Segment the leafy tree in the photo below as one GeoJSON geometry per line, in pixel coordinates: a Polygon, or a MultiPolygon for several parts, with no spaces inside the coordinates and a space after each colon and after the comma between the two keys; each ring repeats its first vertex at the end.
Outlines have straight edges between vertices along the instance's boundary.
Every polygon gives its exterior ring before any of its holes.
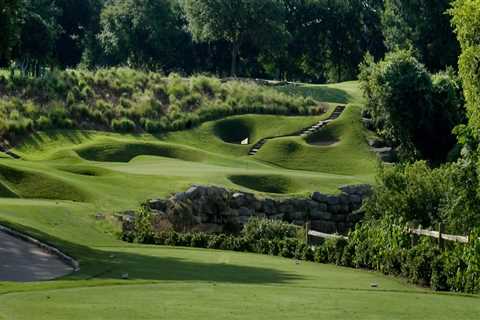
{"type": "Polygon", "coordinates": [[[457,42],[446,12],[450,6],[452,0],[439,0],[435,1],[427,0],[385,0],[384,5],[384,10],[382,18],[383,32],[385,39],[385,44],[389,50],[402,49],[413,49],[417,51],[420,61],[424,63],[430,70],[435,72],[444,69],[448,66],[456,66],[459,47],[457,42]]]}
{"type": "Polygon", "coordinates": [[[371,57],[367,57],[361,68],[360,80],[367,100],[367,110],[371,115],[380,134],[392,142],[402,152],[400,156],[407,159],[422,158],[437,162],[445,161],[449,152],[456,145],[456,140],[452,133],[453,128],[466,121],[461,84],[453,69],[432,76],[426,71],[425,67],[416,60],[410,51],[397,51],[388,54],[383,61],[375,63],[371,57]]]}
{"type": "Polygon", "coordinates": [[[59,14],[59,11],[54,2],[50,0],[25,0],[25,13],[23,17],[23,21],[21,28],[20,40],[15,53],[16,60],[20,62],[23,70],[37,75],[40,67],[52,62],[55,42],[61,30],[56,20],[59,14]]]}
{"type": "Polygon", "coordinates": [[[242,44],[248,41],[260,47],[264,47],[274,44],[276,39],[284,33],[283,12],[283,8],[278,0],[185,0],[184,6],[190,30],[195,40],[200,41],[216,41],[223,40],[229,42],[231,46],[231,75],[235,76],[237,72],[237,62],[242,44]]]}
{"type": "Polygon", "coordinates": [[[397,51],[386,55],[385,59],[376,64],[371,57],[362,65],[360,77],[367,101],[367,107],[382,135],[405,150],[406,156],[414,156],[417,150],[415,142],[422,137],[426,129],[426,122],[430,116],[431,104],[432,81],[424,66],[415,59],[409,51],[397,51]]]}
{"type": "MultiPolygon", "coordinates": [[[[461,81],[457,74],[451,68],[446,71],[437,73],[432,76],[432,109],[429,121],[430,133],[424,146],[424,154],[427,158],[439,161],[454,160],[454,158],[448,159],[449,154],[457,143],[457,138],[453,133],[454,129],[459,125],[467,122],[466,111],[462,85],[461,81]]],[[[458,156],[453,152],[450,156],[458,156]]]]}
{"type": "Polygon", "coordinates": [[[85,49],[87,37],[90,30],[95,29],[95,24],[99,16],[99,8],[101,0],[85,0],[81,1],[73,0],[54,0],[60,14],[56,19],[60,29],[58,37],[55,44],[55,57],[60,66],[65,67],[72,67],[78,64],[85,49]]]}
{"type": "Polygon", "coordinates": [[[0,0],[0,64],[5,63],[11,56],[11,52],[13,48],[17,43],[20,36],[20,32],[21,22],[23,11],[23,0],[0,0]]]}
{"type": "Polygon", "coordinates": [[[262,64],[270,70],[277,70],[281,78],[294,80],[322,82],[328,81],[332,82],[355,79],[357,75],[357,68],[362,59],[365,52],[369,51],[377,58],[383,57],[384,52],[383,39],[381,35],[380,24],[381,1],[375,0],[356,1],[346,0],[282,0],[285,10],[285,24],[289,35],[286,50],[274,50],[260,55],[262,64]]]}
{"type": "Polygon", "coordinates": [[[174,13],[171,0],[148,0],[144,1],[134,0],[115,0],[108,3],[102,10],[100,24],[101,31],[98,38],[106,54],[110,59],[110,63],[114,64],[129,63],[135,66],[146,66],[159,69],[171,69],[178,65],[177,57],[183,41],[188,40],[188,36],[182,29],[181,21],[174,13]]]}
{"type": "Polygon", "coordinates": [[[472,130],[469,131],[479,140],[478,130],[480,127],[480,3],[476,0],[456,0],[453,8],[450,12],[453,16],[453,23],[462,51],[459,62],[460,75],[462,79],[463,83],[465,97],[469,114],[469,124],[472,130]]]}

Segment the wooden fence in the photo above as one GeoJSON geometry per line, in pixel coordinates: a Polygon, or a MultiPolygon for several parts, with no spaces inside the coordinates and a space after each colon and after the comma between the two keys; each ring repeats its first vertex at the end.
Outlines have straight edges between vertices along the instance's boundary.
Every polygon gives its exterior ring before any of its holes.
{"type": "MultiPolygon", "coordinates": [[[[444,247],[444,241],[447,241],[463,243],[469,243],[469,236],[464,236],[445,234],[443,231],[444,227],[441,223],[439,226],[439,231],[435,231],[418,228],[411,228],[408,230],[410,234],[422,236],[426,236],[438,239],[439,246],[442,248],[444,247]]],[[[306,231],[306,243],[309,244],[309,237],[313,237],[327,239],[343,239],[348,240],[348,237],[342,235],[336,234],[330,234],[317,231],[311,229],[311,225],[307,222],[305,227],[306,231]]]]}

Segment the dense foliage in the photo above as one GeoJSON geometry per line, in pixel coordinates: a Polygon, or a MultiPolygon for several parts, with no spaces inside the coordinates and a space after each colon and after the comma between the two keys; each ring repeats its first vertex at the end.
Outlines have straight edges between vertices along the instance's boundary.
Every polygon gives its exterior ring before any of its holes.
{"type": "Polygon", "coordinates": [[[440,162],[445,160],[449,151],[456,145],[456,139],[452,133],[454,127],[466,121],[461,84],[453,71],[442,72],[432,76],[420,62],[412,56],[411,52],[402,50],[390,53],[376,64],[369,56],[361,67],[360,77],[365,96],[367,100],[366,110],[373,119],[378,133],[390,141],[393,145],[398,146],[403,159],[422,158],[440,162]]]}
{"type": "Polygon", "coordinates": [[[90,67],[126,65],[166,72],[210,72],[220,75],[235,74],[251,77],[262,77],[321,82],[354,79],[357,74],[357,67],[365,53],[369,52],[376,58],[381,58],[387,48],[414,48],[419,59],[435,72],[449,65],[455,66],[458,47],[445,12],[450,4],[450,0],[435,1],[325,0],[245,0],[238,1],[214,0],[149,0],[145,1],[131,0],[1,0],[0,5],[1,24],[0,47],[0,66],[8,66],[13,60],[29,73],[40,74],[43,68],[75,66],[79,64],[90,67]]]}
{"type": "Polygon", "coordinates": [[[459,46],[452,28],[451,28],[449,16],[445,13],[451,6],[451,0],[439,0],[435,1],[425,0],[384,0],[384,6],[385,6],[382,17],[382,29],[385,39],[385,43],[388,49],[393,51],[397,49],[410,49],[414,50],[417,57],[423,63],[427,66],[429,70],[436,72],[442,70],[447,66],[456,66],[459,52],[459,46]]]}
{"type": "Polygon", "coordinates": [[[202,76],[183,78],[175,74],[165,77],[161,74],[122,69],[104,69],[93,72],[83,71],[67,71],[47,73],[43,78],[32,78],[15,75],[0,78],[0,115],[0,135],[5,138],[13,137],[36,130],[68,128],[110,130],[124,132],[139,132],[144,131],[153,133],[190,128],[200,123],[229,115],[250,113],[296,115],[314,114],[323,112],[324,108],[313,100],[299,97],[291,97],[271,89],[250,83],[233,81],[222,83],[219,79],[202,76]]]}
{"type": "Polygon", "coordinates": [[[450,11],[453,16],[453,23],[461,46],[462,52],[459,61],[460,73],[463,83],[465,96],[469,113],[469,120],[472,131],[470,131],[478,141],[478,128],[480,128],[480,5],[478,1],[474,0],[457,0],[453,9],[450,11]]]}
{"type": "Polygon", "coordinates": [[[369,217],[373,219],[379,219],[387,217],[408,223],[414,227],[420,226],[437,228],[440,223],[444,225],[447,232],[454,234],[468,234],[476,226],[480,226],[480,198],[476,191],[478,184],[478,174],[472,162],[464,161],[459,161],[455,163],[449,164],[436,169],[429,168],[425,162],[417,162],[413,164],[399,165],[393,168],[383,168],[378,177],[374,195],[366,204],[366,209],[369,217]]]}

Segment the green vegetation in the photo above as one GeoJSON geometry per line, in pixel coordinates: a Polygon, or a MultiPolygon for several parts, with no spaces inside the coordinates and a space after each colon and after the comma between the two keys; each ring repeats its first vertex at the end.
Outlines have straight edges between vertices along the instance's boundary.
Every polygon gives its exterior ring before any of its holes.
{"type": "MultiPolygon", "coordinates": [[[[435,290],[450,290],[476,293],[480,292],[480,282],[479,255],[480,243],[479,232],[473,232],[469,244],[447,244],[447,248],[438,248],[438,240],[424,238],[419,240],[409,234],[401,218],[385,213],[380,219],[370,219],[365,221],[353,231],[349,233],[348,239],[341,238],[324,240],[313,248],[305,243],[305,235],[300,232],[301,228],[278,221],[253,218],[245,226],[241,235],[193,233],[178,233],[174,231],[153,231],[152,224],[155,215],[148,211],[142,213],[136,222],[134,229],[124,232],[123,238],[127,240],[160,245],[181,246],[251,252],[301,260],[335,264],[343,266],[373,269],[386,274],[400,275],[415,283],[429,286],[435,290]]],[[[370,207],[378,205],[378,199],[369,202],[370,207]]]]}
{"type": "Polygon", "coordinates": [[[339,319],[361,318],[380,319],[390,316],[400,319],[409,319],[421,309],[425,319],[447,319],[454,316],[464,319],[473,319],[478,311],[478,298],[435,294],[405,284],[397,280],[372,273],[304,262],[297,265],[290,260],[253,254],[180,248],[133,246],[129,248],[105,247],[99,252],[107,261],[110,254],[114,254],[112,268],[97,279],[31,284],[22,288],[17,285],[5,284],[0,287],[2,316],[6,319],[14,316],[18,319],[30,319],[32,312],[38,315],[37,319],[85,319],[93,314],[100,319],[115,319],[132,316],[141,319],[147,319],[160,314],[168,318],[185,319],[221,319],[232,316],[239,319],[281,317],[289,316],[301,319],[310,319],[314,317],[335,317],[339,319]],[[130,280],[117,280],[121,272],[129,272],[130,280]],[[371,288],[370,283],[378,283],[380,288],[371,288]],[[411,305],[415,312],[403,306],[411,305]]]}
{"type": "MultiPolygon", "coordinates": [[[[0,319],[73,319],[164,318],[185,319],[319,318],[352,319],[476,319],[480,310],[477,295],[480,291],[479,102],[480,5],[477,0],[402,1],[392,0],[339,1],[323,0],[52,0],[0,0],[0,222],[57,246],[80,261],[81,270],[64,278],[42,283],[0,283],[0,319]],[[184,233],[193,216],[174,202],[155,201],[159,208],[168,203],[167,218],[145,206],[121,234],[119,214],[136,210],[149,198],[166,198],[195,184],[215,185],[268,197],[303,197],[314,191],[337,193],[339,184],[374,183],[374,193],[354,216],[361,220],[347,236],[318,242],[314,248],[305,243],[304,229],[279,221],[252,219],[241,233],[238,225],[221,229],[232,234],[184,233]],[[416,226],[469,237],[468,243],[445,242],[411,235],[409,229],[416,226]],[[297,134],[325,119],[339,105],[346,107],[342,114],[308,137],[297,134]],[[374,153],[400,159],[400,163],[382,166],[374,153]],[[216,78],[242,74],[243,80],[216,78]],[[463,292],[464,294],[440,294],[430,290],[463,292]]],[[[350,216],[339,217],[360,203],[358,194],[348,194],[317,204],[319,217],[325,209],[337,225],[349,225],[350,216]]],[[[225,219],[222,212],[211,220],[225,219]]]]}
{"type": "Polygon", "coordinates": [[[480,119],[479,107],[480,103],[480,87],[479,50],[480,42],[479,35],[480,25],[479,21],[480,13],[480,6],[473,0],[458,0],[454,2],[454,7],[450,12],[453,16],[452,21],[459,41],[461,46],[462,52],[459,58],[460,75],[462,79],[467,108],[469,111],[469,123],[470,129],[468,134],[473,136],[474,140],[478,141],[478,135],[477,128],[479,127],[480,119]]]}
{"type": "Polygon", "coordinates": [[[53,72],[42,78],[29,78],[13,76],[0,78],[0,92],[3,97],[0,103],[0,111],[2,118],[0,125],[0,137],[14,139],[34,131],[56,129],[96,129],[120,132],[138,132],[163,133],[169,131],[187,129],[197,126],[203,122],[231,115],[251,113],[262,114],[305,115],[322,113],[326,107],[319,104],[312,99],[300,97],[290,97],[272,90],[249,83],[233,82],[222,83],[219,79],[200,76],[185,79],[173,74],[166,78],[159,74],[136,71],[129,69],[105,69],[94,72],[84,71],[71,71],[53,72]]]}
{"type": "Polygon", "coordinates": [[[456,144],[456,139],[452,132],[456,126],[466,121],[466,111],[464,106],[461,82],[452,70],[431,76],[424,66],[417,61],[409,51],[396,51],[386,55],[385,59],[375,64],[371,56],[367,56],[365,62],[361,66],[360,78],[367,102],[365,113],[372,118],[376,131],[398,149],[400,159],[427,159],[436,163],[443,162],[447,159],[448,154],[456,144]]]}
{"type": "Polygon", "coordinates": [[[361,114],[360,107],[352,104],[347,106],[347,108],[339,119],[329,125],[318,134],[322,136],[324,131],[328,132],[327,135],[332,137],[335,144],[322,146],[309,144],[315,137],[304,139],[299,137],[274,139],[269,141],[257,154],[257,158],[265,162],[277,165],[284,168],[336,173],[347,175],[351,175],[368,177],[369,174],[375,170],[375,154],[370,150],[366,141],[365,130],[360,121],[361,114]]]}

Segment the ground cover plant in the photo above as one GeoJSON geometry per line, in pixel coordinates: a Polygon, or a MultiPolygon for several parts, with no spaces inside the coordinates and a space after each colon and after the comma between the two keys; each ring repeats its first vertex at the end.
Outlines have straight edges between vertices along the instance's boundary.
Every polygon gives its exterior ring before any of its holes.
{"type": "Polygon", "coordinates": [[[34,78],[15,73],[0,77],[0,94],[2,98],[0,106],[2,121],[0,125],[0,134],[4,139],[22,136],[34,131],[54,129],[95,129],[119,132],[144,132],[157,133],[192,128],[205,121],[218,119],[229,115],[253,113],[262,114],[304,115],[324,113],[326,107],[309,98],[293,97],[250,83],[233,81],[224,83],[214,77],[198,76],[186,79],[174,74],[166,77],[156,73],[146,72],[123,68],[92,71],[69,70],[48,72],[42,77],[34,78]]]}

